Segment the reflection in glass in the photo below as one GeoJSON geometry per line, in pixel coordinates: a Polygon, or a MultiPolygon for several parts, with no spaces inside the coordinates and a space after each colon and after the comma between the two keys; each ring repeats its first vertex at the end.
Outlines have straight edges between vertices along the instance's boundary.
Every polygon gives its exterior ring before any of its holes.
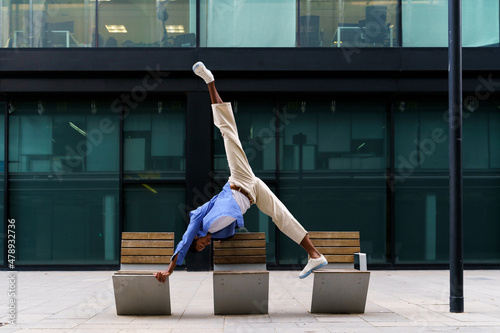
{"type": "Polygon", "coordinates": [[[206,47],[390,47],[397,46],[397,0],[381,1],[356,1],[350,0],[334,1],[280,0],[268,2],[247,0],[235,2],[227,0],[213,1],[202,0],[200,4],[201,18],[200,17],[201,46],[206,47]]]}
{"type": "Polygon", "coordinates": [[[298,24],[297,46],[304,47],[390,47],[397,46],[397,1],[354,1],[350,0],[340,1],[314,2],[301,0],[298,3],[298,24]]]}
{"type": "MultiPolygon", "coordinates": [[[[275,170],[276,166],[276,122],[275,105],[273,101],[262,101],[258,103],[245,100],[239,100],[232,103],[232,105],[238,127],[239,137],[253,171],[259,176],[262,176],[265,171],[269,172],[275,170]]],[[[224,171],[229,172],[226,154],[222,137],[219,130],[215,128],[214,133],[214,145],[215,149],[214,166],[214,171],[224,171]]]]}
{"type": "MultiPolygon", "coordinates": [[[[405,107],[398,110],[395,115],[395,207],[396,263],[444,263],[448,261],[449,222],[449,173],[447,105],[444,101],[418,101],[405,102],[405,107]]],[[[484,101],[472,112],[464,110],[463,130],[464,206],[463,212],[464,228],[464,253],[466,262],[498,262],[500,254],[497,241],[498,237],[500,212],[498,206],[499,176],[498,149],[500,145],[498,131],[500,120],[498,107],[493,102],[484,101]],[[484,230],[489,230],[485,235],[484,230]]]]}
{"type": "Polygon", "coordinates": [[[158,179],[171,177],[183,179],[185,171],[185,140],[186,106],[184,102],[173,100],[159,100],[152,102],[142,102],[127,115],[124,120],[124,140],[123,144],[124,156],[123,166],[126,179],[136,179],[153,178],[158,179]]]}
{"type": "Polygon", "coordinates": [[[92,42],[92,31],[95,26],[95,1],[73,0],[54,1],[50,0],[1,0],[0,38],[4,47],[90,47],[92,42]]]}
{"type": "MultiPolygon", "coordinates": [[[[402,3],[402,17],[403,25],[402,29],[403,43],[404,47],[448,47],[448,0],[420,1],[404,0],[402,3]]],[[[499,2],[490,0],[462,0],[462,43],[464,47],[474,47],[499,46],[499,2]]]]}
{"type": "Polygon", "coordinates": [[[9,115],[9,177],[10,215],[16,220],[17,250],[17,261],[18,265],[61,264],[118,264],[118,245],[119,133],[119,115],[110,111],[111,103],[87,101],[78,102],[62,101],[52,102],[40,100],[31,102],[13,101],[14,110],[9,115]]]}
{"type": "MultiPolygon", "coordinates": [[[[338,101],[304,101],[288,101],[285,105],[288,122],[280,133],[280,148],[283,152],[280,156],[280,198],[305,229],[311,231],[342,231],[359,230],[361,234],[361,249],[370,254],[369,263],[386,263],[385,243],[387,186],[386,181],[388,134],[387,117],[385,103],[373,101],[370,103],[338,101]]],[[[304,264],[307,260],[307,254],[284,235],[280,235],[280,264],[304,264]]]]}
{"type": "Polygon", "coordinates": [[[124,232],[175,232],[175,241],[176,245],[181,239],[186,229],[186,224],[190,221],[186,221],[183,210],[185,199],[185,185],[170,185],[160,184],[145,183],[141,184],[126,184],[124,187],[124,232]]]}
{"type": "Polygon", "coordinates": [[[99,1],[98,15],[99,19],[98,24],[99,28],[97,40],[93,45],[101,47],[196,47],[196,0],[143,1],[137,0],[130,1],[120,0],[113,1],[99,1]]]}

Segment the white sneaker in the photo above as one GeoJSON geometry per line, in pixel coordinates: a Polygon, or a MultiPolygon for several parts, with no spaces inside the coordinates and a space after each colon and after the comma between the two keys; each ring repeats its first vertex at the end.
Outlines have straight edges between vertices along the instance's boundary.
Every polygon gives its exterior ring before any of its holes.
{"type": "Polygon", "coordinates": [[[299,275],[299,278],[303,279],[310,275],[312,271],[313,271],[322,267],[328,264],[327,260],[326,259],[322,254],[321,257],[315,259],[311,258],[308,263],[299,275]]]}
{"type": "Polygon", "coordinates": [[[193,65],[193,72],[204,80],[207,84],[214,81],[214,77],[210,70],[208,70],[202,62],[198,62],[193,65]]]}

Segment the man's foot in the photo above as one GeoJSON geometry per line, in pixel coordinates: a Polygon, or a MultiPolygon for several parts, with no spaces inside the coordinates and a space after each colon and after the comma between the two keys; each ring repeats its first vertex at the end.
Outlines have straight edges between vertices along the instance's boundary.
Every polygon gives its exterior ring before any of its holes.
{"type": "Polygon", "coordinates": [[[313,271],[322,267],[328,264],[327,260],[326,259],[322,254],[321,257],[315,259],[313,258],[309,259],[308,263],[299,275],[299,278],[303,279],[310,275],[312,271],[313,271]]]}
{"type": "Polygon", "coordinates": [[[210,70],[208,70],[202,62],[198,62],[193,65],[193,72],[204,80],[207,84],[214,81],[214,77],[210,70]]]}

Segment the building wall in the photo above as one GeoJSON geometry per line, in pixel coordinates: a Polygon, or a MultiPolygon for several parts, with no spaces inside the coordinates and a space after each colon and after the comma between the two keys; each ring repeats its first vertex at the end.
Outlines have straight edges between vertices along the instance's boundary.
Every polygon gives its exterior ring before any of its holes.
{"type": "MultiPolygon", "coordinates": [[[[199,32],[198,46],[162,47],[150,4],[128,4],[78,5],[80,18],[73,34],[89,46],[5,48],[0,51],[0,166],[0,200],[4,217],[0,225],[5,234],[0,243],[0,265],[9,265],[9,254],[15,254],[18,268],[47,267],[118,267],[121,231],[173,231],[178,242],[188,223],[187,213],[217,193],[227,180],[228,172],[221,138],[211,121],[209,98],[205,84],[190,71],[193,63],[202,59],[213,71],[223,99],[233,103],[242,142],[256,174],[264,180],[308,230],[360,230],[362,251],[367,252],[370,268],[443,267],[448,261],[448,175],[447,50],[431,35],[422,38],[417,22],[431,9],[410,10],[411,2],[371,1],[369,5],[388,5],[388,22],[394,23],[392,39],[370,44],[366,39],[333,44],[339,25],[364,19],[366,2],[346,1],[343,7],[327,2],[295,2],[295,7],[283,1],[298,16],[320,16],[320,22],[327,22],[319,45],[305,30],[291,31],[297,38],[291,47],[245,48],[245,30],[237,34],[239,45],[207,45],[215,39],[210,34],[209,16],[222,14],[201,0],[198,17],[193,2],[177,1],[168,18],[185,27],[185,33],[199,32]],[[92,33],[93,13],[102,14],[100,19],[111,20],[112,6],[119,6],[116,23],[133,8],[150,7],[136,11],[141,29],[129,30],[136,47],[100,47],[99,32],[106,40],[113,36],[102,24],[92,33]],[[8,240],[8,225],[16,225],[15,253],[8,240]]],[[[497,202],[500,191],[500,67],[497,47],[476,47],[463,49],[464,87],[464,252],[466,266],[497,267],[500,263],[500,213],[497,202]]],[[[298,267],[306,262],[305,252],[275,229],[274,224],[254,206],[244,215],[247,230],[265,232],[269,267],[285,268],[298,267]]],[[[0,32],[4,42],[24,16],[13,10],[29,10],[12,2],[8,13],[1,11],[12,22],[0,32]]],[[[470,46],[491,46],[498,42],[498,21],[488,20],[490,34],[474,39],[470,46]]],[[[210,252],[199,255],[189,255],[185,263],[190,270],[210,269],[210,252]]],[[[71,16],[72,6],[58,6],[51,23],[63,23],[60,13],[71,16]]],[[[482,1],[477,7],[476,22],[496,4],[482,1]]],[[[440,16],[444,1],[432,1],[432,13],[440,16]]],[[[469,37],[474,26],[468,17],[464,25],[469,37]]],[[[249,4],[242,0],[242,7],[230,9],[244,12],[249,4]]],[[[267,37],[265,28],[251,33],[267,37]]]]}

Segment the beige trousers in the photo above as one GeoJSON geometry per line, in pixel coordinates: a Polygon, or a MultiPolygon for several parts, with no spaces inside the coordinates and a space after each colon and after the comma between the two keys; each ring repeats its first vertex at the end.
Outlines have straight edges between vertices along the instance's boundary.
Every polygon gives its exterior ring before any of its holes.
{"type": "Polygon", "coordinates": [[[272,218],[273,221],[282,232],[298,244],[299,244],[308,233],[262,180],[255,176],[250,166],[238,136],[238,132],[231,105],[230,103],[222,103],[220,104],[212,104],[213,115],[215,124],[219,129],[223,138],[230,171],[229,183],[240,187],[246,190],[261,211],[272,218]]]}

